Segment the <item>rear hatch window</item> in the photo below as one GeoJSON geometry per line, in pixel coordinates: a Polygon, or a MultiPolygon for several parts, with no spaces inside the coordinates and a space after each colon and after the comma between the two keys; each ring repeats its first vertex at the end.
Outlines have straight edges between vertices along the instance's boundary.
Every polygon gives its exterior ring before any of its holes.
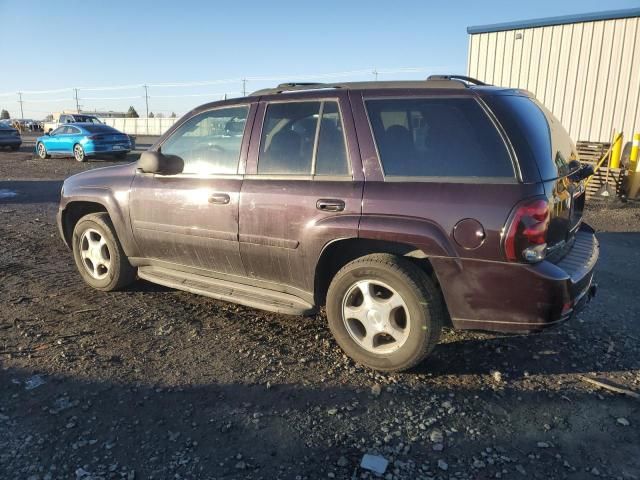
{"type": "Polygon", "coordinates": [[[552,245],[571,239],[582,218],[585,197],[583,184],[581,180],[574,181],[571,175],[579,169],[577,152],[569,134],[551,112],[534,99],[526,96],[508,95],[487,96],[485,101],[493,110],[507,134],[516,152],[521,168],[525,170],[533,168],[537,170],[537,176],[543,183],[546,192],[552,202],[550,206],[551,216],[548,235],[548,243],[552,245]]]}

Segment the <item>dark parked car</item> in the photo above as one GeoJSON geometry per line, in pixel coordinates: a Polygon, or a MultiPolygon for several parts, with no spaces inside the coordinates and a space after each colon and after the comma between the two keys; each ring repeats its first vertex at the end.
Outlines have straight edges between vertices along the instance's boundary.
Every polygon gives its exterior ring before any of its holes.
{"type": "Polygon", "coordinates": [[[422,81],[331,84],[286,84],[238,99],[207,104],[188,113],[134,164],[95,169],[65,180],[58,219],[61,235],[72,251],[82,278],[94,288],[108,291],[125,287],[138,277],[163,285],[275,312],[305,315],[325,305],[329,325],[339,345],[358,362],[380,370],[403,370],[420,362],[437,344],[442,326],[499,331],[537,331],[571,318],[594,294],[593,270],[599,253],[593,230],[581,221],[585,197],[583,179],[592,172],[580,164],[573,144],[560,123],[526,91],[487,86],[467,77],[441,76],[422,81]]]}
{"type": "Polygon", "coordinates": [[[9,147],[12,151],[16,151],[21,147],[22,141],[19,131],[6,123],[0,123],[0,147],[9,147]]]}

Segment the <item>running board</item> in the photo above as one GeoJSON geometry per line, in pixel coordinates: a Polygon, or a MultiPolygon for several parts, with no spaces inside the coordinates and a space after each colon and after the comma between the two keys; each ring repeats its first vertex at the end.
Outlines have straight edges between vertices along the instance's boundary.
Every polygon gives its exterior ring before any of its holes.
{"type": "Polygon", "coordinates": [[[138,277],[157,284],[221,300],[278,313],[294,315],[307,315],[317,311],[314,306],[296,296],[289,294],[266,289],[188,273],[152,266],[138,267],[138,277]]]}

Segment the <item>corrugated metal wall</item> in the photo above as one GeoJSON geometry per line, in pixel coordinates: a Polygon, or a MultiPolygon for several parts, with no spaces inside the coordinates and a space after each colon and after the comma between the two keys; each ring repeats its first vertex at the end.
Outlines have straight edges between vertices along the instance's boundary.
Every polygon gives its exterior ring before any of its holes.
{"type": "Polygon", "coordinates": [[[468,61],[468,75],[491,84],[520,88],[533,92],[539,100],[557,116],[575,141],[611,141],[613,129],[625,131],[625,141],[631,139],[632,132],[640,132],[640,18],[636,17],[474,34],[470,35],[468,61]]]}

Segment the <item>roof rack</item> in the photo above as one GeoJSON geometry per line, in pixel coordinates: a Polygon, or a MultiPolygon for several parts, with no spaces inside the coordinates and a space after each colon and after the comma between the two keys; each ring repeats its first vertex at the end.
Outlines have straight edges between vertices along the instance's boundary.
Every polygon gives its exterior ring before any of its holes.
{"type": "Polygon", "coordinates": [[[477,79],[471,77],[460,75],[452,74],[454,75],[431,75],[425,80],[430,81],[457,80],[479,86],[484,86],[489,85],[477,79]]]}
{"type": "Polygon", "coordinates": [[[276,88],[268,88],[259,90],[251,93],[250,96],[257,96],[275,94],[291,91],[299,91],[323,89],[343,88],[343,84],[332,84],[313,82],[288,82],[279,84],[276,88]]]}
{"type": "Polygon", "coordinates": [[[449,89],[453,88],[462,89],[467,88],[470,84],[475,85],[485,85],[484,83],[476,79],[460,75],[431,75],[426,80],[390,81],[371,81],[336,83],[296,82],[289,82],[280,84],[274,88],[268,88],[259,90],[251,93],[250,96],[258,96],[279,94],[287,92],[336,89],[374,89],[397,88],[436,88],[449,89]]]}

